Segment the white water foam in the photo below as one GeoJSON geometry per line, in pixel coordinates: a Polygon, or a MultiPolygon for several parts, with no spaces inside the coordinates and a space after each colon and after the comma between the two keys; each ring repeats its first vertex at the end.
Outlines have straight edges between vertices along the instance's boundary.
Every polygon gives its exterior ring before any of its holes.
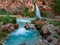
{"type": "Polygon", "coordinates": [[[24,28],[19,28],[13,35],[19,36],[17,35],[23,35],[27,36],[28,34],[25,32],[29,32],[27,33],[31,32],[29,31],[24,28]]]}

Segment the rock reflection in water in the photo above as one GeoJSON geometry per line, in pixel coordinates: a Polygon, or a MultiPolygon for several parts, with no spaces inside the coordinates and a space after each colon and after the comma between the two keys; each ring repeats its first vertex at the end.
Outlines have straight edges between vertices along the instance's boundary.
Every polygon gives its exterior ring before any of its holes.
{"type": "Polygon", "coordinates": [[[18,44],[21,45],[26,45],[26,43],[21,43],[23,44],[18,44]]]}

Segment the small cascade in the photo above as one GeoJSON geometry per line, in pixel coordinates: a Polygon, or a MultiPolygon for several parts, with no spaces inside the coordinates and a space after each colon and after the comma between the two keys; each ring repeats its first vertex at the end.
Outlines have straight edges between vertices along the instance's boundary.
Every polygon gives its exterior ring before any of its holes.
{"type": "Polygon", "coordinates": [[[40,19],[42,18],[41,15],[40,11],[37,4],[36,5],[36,14],[37,18],[41,18],[40,19]]]}
{"type": "Polygon", "coordinates": [[[4,42],[3,45],[35,45],[35,42],[36,44],[41,37],[38,32],[37,30],[30,30],[32,29],[26,30],[24,27],[24,26],[26,23],[30,23],[33,19],[34,18],[29,18],[25,19],[27,18],[23,19],[25,18],[21,19],[19,19],[21,18],[17,19],[17,24],[19,24],[19,28],[18,29],[14,29],[16,30],[12,32],[9,36],[4,42]],[[40,36],[37,36],[38,35],[40,36]]]}

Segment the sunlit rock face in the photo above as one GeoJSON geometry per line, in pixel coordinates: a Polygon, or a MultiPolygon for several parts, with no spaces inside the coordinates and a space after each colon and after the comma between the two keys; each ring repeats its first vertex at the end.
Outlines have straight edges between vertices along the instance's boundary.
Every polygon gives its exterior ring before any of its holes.
{"type": "Polygon", "coordinates": [[[18,13],[18,14],[22,11],[18,8],[23,7],[25,8],[26,7],[30,8],[29,9],[29,11],[34,11],[34,6],[32,2],[32,0],[2,0],[4,1],[0,0],[0,9],[4,9],[3,8],[8,12],[12,14],[14,13],[18,13]]]}
{"type": "MultiPolygon", "coordinates": [[[[28,7],[29,8],[29,12],[35,11],[34,10],[35,8],[33,7],[35,7],[33,2],[31,1],[33,0],[0,0],[0,9],[4,9],[3,8],[8,12],[11,14],[18,13],[16,14],[21,14],[23,11],[20,10],[20,7],[24,7],[22,8],[28,7]]],[[[49,7],[49,4],[53,2],[54,2],[54,0],[50,1],[52,0],[36,0],[37,5],[41,8],[43,8],[43,10],[50,11],[51,11],[51,7],[49,7]]]]}
{"type": "Polygon", "coordinates": [[[50,6],[48,6],[52,3],[51,0],[37,0],[37,2],[36,2],[38,5],[40,9],[47,11],[51,11],[52,10],[50,6]]]}

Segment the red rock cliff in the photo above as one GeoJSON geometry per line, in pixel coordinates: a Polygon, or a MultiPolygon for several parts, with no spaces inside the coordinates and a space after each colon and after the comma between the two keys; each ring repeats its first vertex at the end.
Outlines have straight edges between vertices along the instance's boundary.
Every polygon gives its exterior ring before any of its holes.
{"type": "MultiPolygon", "coordinates": [[[[0,0],[0,9],[4,9],[8,12],[12,14],[16,13],[19,14],[21,13],[21,10],[18,8],[23,7],[23,8],[28,7],[29,9],[29,11],[34,11],[34,3],[33,5],[32,0],[0,0]]],[[[49,2],[50,4],[52,0],[36,0],[36,2],[40,8],[42,8],[47,11],[51,11],[51,8],[49,6],[49,2]]]]}

